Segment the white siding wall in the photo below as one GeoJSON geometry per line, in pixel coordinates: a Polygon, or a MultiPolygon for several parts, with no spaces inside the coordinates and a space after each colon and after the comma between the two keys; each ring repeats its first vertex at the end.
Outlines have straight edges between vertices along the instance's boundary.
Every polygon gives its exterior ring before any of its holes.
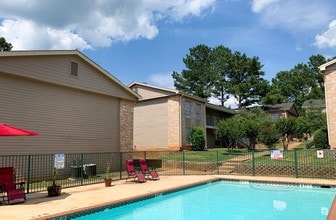
{"type": "Polygon", "coordinates": [[[0,137],[0,154],[6,154],[54,153],[79,152],[119,151],[119,99],[112,97],[70,88],[18,77],[14,77],[0,72],[0,122],[11,124],[20,127],[40,133],[40,136],[26,137],[0,137]]]}

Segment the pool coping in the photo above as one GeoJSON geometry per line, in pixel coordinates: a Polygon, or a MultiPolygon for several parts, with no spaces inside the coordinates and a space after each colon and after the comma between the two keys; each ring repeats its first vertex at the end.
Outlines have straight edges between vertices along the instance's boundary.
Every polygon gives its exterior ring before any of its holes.
{"type": "MultiPolygon", "coordinates": [[[[88,210],[92,210],[92,213],[98,212],[104,209],[117,207],[135,202],[148,199],[153,198],[157,196],[163,195],[189,188],[213,182],[219,181],[222,179],[218,178],[215,178],[211,180],[206,180],[193,183],[181,186],[173,187],[168,189],[162,190],[154,191],[145,195],[138,196],[134,196],[109,202],[102,203],[95,205],[77,209],[56,214],[47,216],[47,217],[38,218],[38,220],[55,220],[59,218],[64,219],[65,220],[67,216],[72,217],[79,217],[83,215],[77,214],[80,216],[72,216],[79,212],[91,212],[88,210]]],[[[85,215],[90,214],[88,213],[82,214],[85,215]]]]}
{"type": "MultiPolygon", "coordinates": [[[[248,176],[226,176],[216,175],[206,180],[202,180],[191,183],[159,190],[156,190],[145,195],[136,195],[129,197],[101,203],[84,207],[71,210],[37,218],[39,220],[45,220],[68,219],[67,216],[72,218],[81,216],[96,212],[98,212],[107,208],[116,207],[120,206],[134,202],[152,198],[159,195],[168,194],[177,191],[192,187],[209,183],[222,180],[229,181],[244,181],[261,183],[274,184],[306,185],[309,185],[319,187],[331,187],[336,188],[336,181],[311,179],[299,179],[287,178],[279,179],[282,177],[276,177],[274,178],[270,177],[248,176]]],[[[336,219],[336,196],[329,210],[328,219],[336,219]]]]}

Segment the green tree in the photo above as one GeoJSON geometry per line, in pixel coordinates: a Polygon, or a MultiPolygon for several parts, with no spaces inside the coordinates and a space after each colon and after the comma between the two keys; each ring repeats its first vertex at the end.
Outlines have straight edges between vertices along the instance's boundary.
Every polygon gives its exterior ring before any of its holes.
{"type": "Polygon", "coordinates": [[[319,55],[313,55],[309,57],[308,67],[309,67],[311,72],[315,75],[315,79],[317,84],[318,91],[312,91],[318,93],[317,96],[320,97],[324,97],[324,93],[323,95],[324,89],[324,81],[322,73],[321,75],[318,67],[325,63],[329,61],[330,59],[328,60],[324,57],[322,55],[318,54],[319,55]]]}
{"type": "Polygon", "coordinates": [[[271,118],[264,111],[259,108],[258,108],[250,110],[242,109],[234,116],[241,124],[241,128],[244,134],[244,137],[248,138],[249,142],[249,149],[255,149],[255,145],[257,144],[257,138],[261,128],[266,124],[270,123],[271,122],[271,118]]]}
{"type": "Polygon", "coordinates": [[[264,144],[269,147],[274,147],[275,144],[279,142],[280,137],[279,133],[276,128],[274,123],[267,123],[269,124],[264,124],[259,131],[258,137],[258,141],[264,144]]]}
{"type": "Polygon", "coordinates": [[[271,89],[261,101],[265,104],[276,104],[284,102],[293,102],[299,107],[298,110],[301,114],[302,112],[301,107],[304,101],[311,99],[317,99],[324,98],[324,83],[323,78],[319,71],[318,67],[327,61],[322,55],[311,55],[309,61],[305,64],[303,63],[295,65],[291,70],[278,72],[272,80],[271,89]]]}
{"type": "Polygon", "coordinates": [[[190,133],[190,141],[192,146],[192,150],[204,150],[205,148],[205,136],[203,128],[199,127],[193,127],[190,133]]]}
{"type": "Polygon", "coordinates": [[[310,106],[312,107],[307,108],[304,115],[300,116],[297,120],[298,128],[298,133],[304,135],[312,135],[316,131],[319,129],[323,128],[327,128],[327,123],[326,114],[321,112],[321,109],[315,106],[310,106]]]}
{"type": "Polygon", "coordinates": [[[266,94],[262,99],[261,102],[266,105],[273,105],[281,103],[284,103],[288,101],[287,99],[282,93],[280,89],[275,87],[273,89],[271,86],[271,90],[268,92],[266,94]]]}
{"type": "Polygon", "coordinates": [[[229,148],[237,147],[238,142],[244,135],[244,130],[243,132],[241,121],[236,118],[237,117],[233,117],[223,120],[221,120],[216,126],[216,134],[218,137],[227,138],[229,141],[228,149],[229,148]]]}
{"type": "Polygon", "coordinates": [[[274,79],[272,79],[272,83],[273,89],[277,89],[281,91],[281,95],[287,98],[286,102],[294,102],[298,107],[302,106],[303,102],[308,99],[312,98],[316,98],[311,95],[312,88],[316,87],[314,78],[314,74],[310,70],[307,65],[303,64],[297,64],[292,70],[288,71],[282,71],[278,73],[274,79]]]}
{"type": "Polygon", "coordinates": [[[263,96],[269,91],[269,85],[268,81],[262,78],[265,72],[261,71],[262,66],[258,57],[247,57],[247,55],[236,52],[232,53],[231,50],[221,45],[215,48],[211,48],[202,44],[190,49],[190,54],[186,56],[183,60],[187,68],[180,73],[174,71],[172,75],[174,81],[174,85],[177,90],[201,97],[202,98],[208,98],[214,95],[218,97],[223,105],[229,95],[234,95],[237,99],[240,107],[244,107],[249,105],[252,103],[260,101],[263,96]]]}
{"type": "Polygon", "coordinates": [[[240,52],[234,52],[231,57],[229,63],[228,84],[228,93],[233,94],[237,100],[240,108],[250,105],[252,103],[260,101],[262,97],[266,95],[269,90],[269,86],[268,81],[262,78],[265,72],[261,71],[262,67],[258,57],[254,57],[250,58],[245,54],[241,54],[240,52]]]}
{"type": "Polygon", "coordinates": [[[182,59],[188,69],[183,70],[180,74],[174,71],[172,75],[174,81],[174,85],[177,90],[200,97],[206,99],[210,97],[213,92],[214,83],[217,77],[213,69],[213,65],[214,59],[213,52],[211,48],[202,44],[190,49],[189,48],[190,54],[185,56],[187,57],[182,59]]]}
{"type": "Polygon", "coordinates": [[[325,149],[329,148],[328,137],[328,133],[326,128],[321,128],[323,129],[319,129],[314,133],[314,137],[313,140],[316,148],[320,148],[325,149]]]}
{"type": "Polygon", "coordinates": [[[282,118],[278,120],[277,120],[275,124],[276,128],[278,131],[281,137],[281,140],[283,145],[283,149],[286,150],[287,150],[288,144],[288,139],[290,135],[295,134],[295,133],[297,130],[297,126],[296,122],[294,118],[290,118],[286,119],[287,118],[282,118]]]}
{"type": "Polygon", "coordinates": [[[309,135],[311,134],[311,128],[309,126],[308,118],[304,116],[300,116],[296,119],[297,127],[297,132],[299,136],[304,138],[304,140],[307,140],[309,135]]]}
{"type": "Polygon", "coordinates": [[[221,105],[224,106],[224,102],[228,99],[228,85],[229,61],[232,55],[232,53],[230,49],[225,47],[223,45],[213,48],[214,57],[213,70],[217,78],[214,83],[215,88],[214,89],[213,95],[217,97],[221,102],[221,105]]]}
{"type": "Polygon", "coordinates": [[[11,43],[8,43],[4,37],[0,37],[0,51],[11,51],[11,50],[13,47],[11,43]]]}

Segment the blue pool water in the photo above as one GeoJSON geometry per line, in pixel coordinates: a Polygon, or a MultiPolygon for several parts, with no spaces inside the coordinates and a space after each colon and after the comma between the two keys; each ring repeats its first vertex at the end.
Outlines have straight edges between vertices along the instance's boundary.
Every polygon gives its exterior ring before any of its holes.
{"type": "Polygon", "coordinates": [[[301,219],[310,220],[326,219],[330,207],[336,193],[336,188],[323,188],[304,185],[304,186],[272,184],[265,184],[245,182],[236,182],[219,181],[163,195],[159,195],[152,198],[105,210],[88,215],[76,218],[78,220],[85,220],[120,219],[124,220],[135,219],[148,219],[171,220],[188,219],[192,220],[203,219],[219,220],[227,219],[232,220],[236,219],[281,220],[301,219]]]}

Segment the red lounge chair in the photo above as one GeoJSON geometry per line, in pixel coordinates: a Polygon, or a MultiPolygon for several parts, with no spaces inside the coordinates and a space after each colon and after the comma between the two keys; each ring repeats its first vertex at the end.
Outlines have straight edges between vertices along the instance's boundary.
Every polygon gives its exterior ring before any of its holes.
{"type": "Polygon", "coordinates": [[[158,173],[153,169],[149,170],[147,166],[146,160],[144,159],[140,159],[140,165],[142,173],[147,177],[148,177],[153,180],[158,180],[160,179],[158,173]]]}
{"type": "Polygon", "coordinates": [[[24,187],[25,182],[15,183],[15,171],[13,167],[2,167],[4,168],[0,168],[0,194],[2,198],[4,203],[10,204],[11,201],[19,199],[23,199],[23,202],[26,201],[26,197],[24,187]]]}
{"type": "Polygon", "coordinates": [[[126,161],[126,167],[128,176],[126,180],[126,182],[127,182],[129,178],[134,178],[134,181],[137,182],[144,182],[146,181],[145,176],[143,173],[139,173],[135,172],[133,161],[134,160],[129,159],[127,160],[126,161]]]}

